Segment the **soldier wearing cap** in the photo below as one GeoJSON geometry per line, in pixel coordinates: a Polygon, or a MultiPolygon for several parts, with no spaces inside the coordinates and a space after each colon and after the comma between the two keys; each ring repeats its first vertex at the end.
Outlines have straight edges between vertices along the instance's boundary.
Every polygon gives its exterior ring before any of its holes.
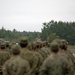
{"type": "Polygon", "coordinates": [[[12,48],[12,52],[13,56],[8,60],[7,60],[3,66],[3,75],[31,75],[29,74],[30,72],[30,67],[28,62],[26,61],[28,60],[23,60],[25,59],[21,58],[19,54],[20,54],[20,49],[19,45],[13,45],[12,48]]]}
{"type": "Polygon", "coordinates": [[[50,56],[44,62],[39,72],[39,75],[74,75],[74,70],[70,68],[72,68],[71,65],[68,64],[70,62],[65,58],[58,55],[58,52],[59,52],[59,44],[58,43],[52,43],[50,47],[51,48],[51,53],[50,56]],[[72,70],[73,70],[73,71],[72,70]],[[73,72],[73,73],[72,73],[73,72]]]}
{"type": "Polygon", "coordinates": [[[1,42],[0,47],[0,75],[2,75],[3,72],[2,71],[3,65],[5,62],[6,61],[10,58],[10,54],[4,50],[6,49],[5,45],[5,42],[1,42]]]}
{"type": "MultiPolygon", "coordinates": [[[[62,60],[63,61],[65,62],[63,63],[67,63],[68,69],[68,71],[69,69],[68,74],[73,75],[74,73],[74,60],[72,60],[73,56],[69,51],[68,49],[67,51],[68,46],[68,42],[64,39],[57,39],[52,42],[55,42],[59,44],[59,50],[58,54],[59,56],[62,60]]],[[[65,71],[66,71],[66,70],[65,69],[65,71]]]]}
{"type": "MultiPolygon", "coordinates": [[[[39,71],[39,75],[62,75],[59,70],[60,66],[59,62],[58,61],[58,55],[57,54],[59,50],[59,48],[58,44],[51,44],[51,48],[50,46],[51,50],[50,49],[51,53],[49,57],[47,58],[46,59],[42,65],[39,71]],[[58,62],[58,63],[57,64],[57,62],[58,62]]],[[[60,60],[59,59],[59,61],[60,61],[60,60]]]]}
{"type": "Polygon", "coordinates": [[[11,50],[9,41],[5,41],[5,47],[6,47],[5,51],[9,52],[11,55],[11,50]]]}
{"type": "Polygon", "coordinates": [[[28,44],[28,39],[26,37],[22,37],[19,44],[20,44],[21,48],[21,51],[20,56],[25,59],[29,62],[30,68],[31,69],[30,72],[31,74],[29,75],[35,75],[38,69],[37,70],[38,62],[38,58],[35,53],[31,51],[27,48],[28,44]]]}
{"type": "Polygon", "coordinates": [[[71,66],[70,67],[71,70],[70,70],[72,74],[75,69],[75,59],[73,55],[70,51],[69,49],[68,51],[68,43],[65,39],[61,39],[60,48],[60,50],[59,55],[65,57],[63,58],[67,58],[69,63],[67,63],[71,66]]]}

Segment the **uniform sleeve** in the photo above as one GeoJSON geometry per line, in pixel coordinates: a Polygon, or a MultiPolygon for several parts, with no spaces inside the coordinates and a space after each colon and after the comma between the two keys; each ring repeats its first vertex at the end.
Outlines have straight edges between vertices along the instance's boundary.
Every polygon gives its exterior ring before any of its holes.
{"type": "Polygon", "coordinates": [[[5,63],[3,66],[3,75],[10,75],[8,71],[8,65],[5,63]]]}
{"type": "Polygon", "coordinates": [[[50,60],[46,59],[39,70],[39,75],[47,75],[47,65],[49,64],[48,61],[50,60]]]}
{"type": "Polygon", "coordinates": [[[30,67],[28,62],[26,61],[22,61],[23,63],[19,65],[18,72],[17,70],[17,75],[30,75],[30,67]],[[21,66],[20,67],[20,65],[21,65],[21,66]]]}

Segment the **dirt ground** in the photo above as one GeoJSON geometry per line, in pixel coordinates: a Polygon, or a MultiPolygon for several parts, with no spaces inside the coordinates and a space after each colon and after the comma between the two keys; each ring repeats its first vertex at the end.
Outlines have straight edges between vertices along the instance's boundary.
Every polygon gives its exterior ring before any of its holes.
{"type": "Polygon", "coordinates": [[[72,51],[71,52],[75,53],[75,45],[68,45],[68,50],[72,51]]]}

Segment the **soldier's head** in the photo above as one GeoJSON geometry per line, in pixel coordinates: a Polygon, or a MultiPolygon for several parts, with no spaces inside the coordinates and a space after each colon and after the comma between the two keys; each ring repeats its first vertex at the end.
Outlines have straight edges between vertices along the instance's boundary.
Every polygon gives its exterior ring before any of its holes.
{"type": "Polygon", "coordinates": [[[6,47],[7,47],[11,46],[9,45],[9,41],[5,41],[6,47]]]}
{"type": "Polygon", "coordinates": [[[56,43],[58,43],[60,46],[61,40],[62,39],[56,39],[51,42],[56,43]]]}
{"type": "Polygon", "coordinates": [[[1,42],[3,43],[0,43],[0,47],[2,50],[6,48],[6,46],[5,42],[1,42]]]}
{"type": "Polygon", "coordinates": [[[67,50],[67,47],[68,43],[65,39],[61,39],[60,48],[64,50],[67,50]]]}
{"type": "Polygon", "coordinates": [[[36,48],[38,48],[38,49],[42,47],[42,41],[36,41],[36,48]]]}
{"type": "Polygon", "coordinates": [[[11,48],[12,50],[12,54],[15,55],[19,55],[20,53],[20,46],[15,44],[15,46],[14,44],[11,48]]]}
{"type": "Polygon", "coordinates": [[[46,41],[43,42],[43,47],[49,47],[49,43],[46,41]]]}
{"type": "Polygon", "coordinates": [[[24,48],[28,46],[28,39],[25,37],[23,37],[21,38],[19,43],[22,48],[24,48]]]}
{"type": "Polygon", "coordinates": [[[59,51],[59,47],[58,43],[51,43],[50,46],[51,52],[57,53],[59,51]]]}

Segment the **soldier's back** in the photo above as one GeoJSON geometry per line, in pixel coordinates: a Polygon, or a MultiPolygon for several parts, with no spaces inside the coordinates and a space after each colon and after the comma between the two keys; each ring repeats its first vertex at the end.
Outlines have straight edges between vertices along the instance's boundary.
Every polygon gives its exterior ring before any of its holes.
{"type": "Polygon", "coordinates": [[[60,60],[58,60],[58,55],[53,55],[51,54],[44,62],[39,72],[39,75],[63,75],[63,72],[61,66],[62,68],[62,64],[60,60]]]}
{"type": "Polygon", "coordinates": [[[58,53],[58,54],[60,58],[61,60],[62,58],[63,63],[67,65],[65,66],[63,66],[67,68],[68,75],[73,75],[74,73],[74,65],[70,57],[67,52],[67,51],[62,50],[62,51],[58,53]]]}
{"type": "Polygon", "coordinates": [[[40,74],[38,75],[74,75],[74,71],[71,66],[72,65],[67,64],[69,63],[67,59],[64,58],[59,56],[60,55],[50,55],[44,62],[40,70],[40,74]]]}
{"type": "Polygon", "coordinates": [[[5,64],[3,66],[3,74],[6,75],[29,75],[30,69],[29,63],[25,60],[20,57],[21,56],[12,56],[14,57],[10,57],[12,58],[5,62],[5,64]]]}
{"type": "Polygon", "coordinates": [[[43,62],[43,58],[40,53],[39,53],[35,51],[36,52],[34,52],[38,59],[37,67],[35,68],[37,68],[36,75],[38,75],[39,71],[40,68],[43,62]]]}
{"type": "Polygon", "coordinates": [[[36,71],[37,71],[38,59],[38,58],[34,52],[30,51],[26,48],[25,48],[21,50],[20,56],[28,61],[31,69],[31,75],[35,75],[36,71]]]}

